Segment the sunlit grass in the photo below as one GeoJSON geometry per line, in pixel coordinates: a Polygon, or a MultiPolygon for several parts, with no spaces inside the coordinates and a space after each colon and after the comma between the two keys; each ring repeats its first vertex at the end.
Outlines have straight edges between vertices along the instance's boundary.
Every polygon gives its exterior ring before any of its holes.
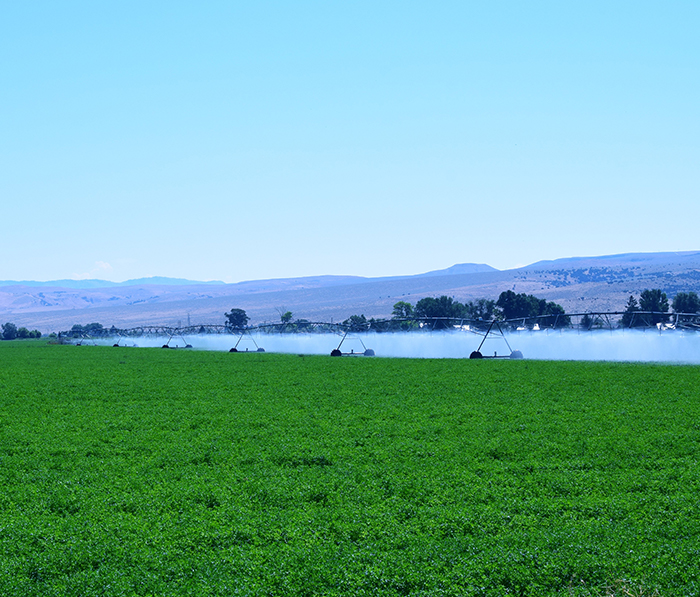
{"type": "Polygon", "coordinates": [[[564,362],[377,359],[340,359],[252,353],[244,354],[0,342],[0,595],[349,595],[699,595],[700,517],[698,513],[700,433],[698,367],[564,362]]]}

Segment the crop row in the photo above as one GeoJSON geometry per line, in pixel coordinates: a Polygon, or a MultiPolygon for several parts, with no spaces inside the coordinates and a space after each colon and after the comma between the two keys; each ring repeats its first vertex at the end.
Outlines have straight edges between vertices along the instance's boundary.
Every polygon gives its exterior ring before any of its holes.
{"type": "Polygon", "coordinates": [[[338,359],[254,353],[249,354],[45,345],[40,342],[10,342],[0,346],[0,593],[6,595],[599,595],[609,586],[637,586],[666,595],[700,595],[700,515],[698,511],[700,434],[697,367],[602,363],[385,359],[338,359]]]}

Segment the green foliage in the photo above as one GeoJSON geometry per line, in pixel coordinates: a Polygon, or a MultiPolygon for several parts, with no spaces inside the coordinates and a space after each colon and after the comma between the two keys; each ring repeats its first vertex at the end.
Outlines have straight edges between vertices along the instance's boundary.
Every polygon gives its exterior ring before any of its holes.
{"type": "Polygon", "coordinates": [[[700,312],[700,297],[694,292],[680,292],[674,297],[672,305],[673,311],[677,313],[688,313],[688,314],[700,312]]]}
{"type": "MultiPolygon", "coordinates": [[[[385,323],[381,331],[411,331],[419,329],[419,324],[413,320],[415,316],[413,305],[405,301],[399,301],[393,305],[392,317],[390,321],[385,323]]],[[[377,324],[374,324],[373,329],[378,328],[377,324]]]]}
{"type": "Polygon", "coordinates": [[[435,329],[446,329],[465,319],[489,321],[495,317],[495,301],[487,299],[480,299],[462,304],[452,298],[443,295],[439,297],[427,297],[419,300],[414,310],[413,304],[403,301],[399,301],[394,305],[392,315],[392,322],[388,329],[402,331],[407,331],[419,329],[418,323],[412,321],[396,321],[406,318],[419,318],[434,320],[431,325],[435,329]]]}
{"type": "Polygon", "coordinates": [[[434,328],[439,329],[450,328],[453,324],[452,318],[457,318],[464,317],[464,306],[450,297],[444,295],[437,298],[431,297],[426,297],[418,301],[415,308],[415,316],[421,318],[434,319],[434,328]]]}
{"type": "Polygon", "coordinates": [[[61,332],[61,335],[69,337],[78,338],[85,336],[98,337],[107,335],[109,332],[102,324],[95,322],[84,325],[78,324],[74,324],[70,330],[68,331],[61,332]]]}
{"type": "Polygon", "coordinates": [[[343,325],[347,326],[349,331],[353,332],[357,332],[368,331],[370,324],[367,320],[363,313],[362,315],[351,315],[350,317],[343,321],[343,325]]]}
{"type": "Polygon", "coordinates": [[[280,315],[280,321],[283,323],[288,323],[292,321],[293,317],[293,315],[291,311],[286,311],[280,315]]]}
{"type": "Polygon", "coordinates": [[[631,294],[625,306],[625,311],[621,319],[621,325],[626,328],[640,326],[645,324],[637,314],[640,310],[637,299],[631,294]]]}
{"type": "Polygon", "coordinates": [[[667,321],[668,316],[664,314],[668,312],[669,306],[666,294],[658,289],[646,289],[640,295],[639,303],[632,294],[626,303],[625,310],[621,320],[622,327],[638,327],[652,325],[662,322],[667,321]],[[655,312],[653,314],[645,313],[638,313],[641,311],[655,312]]]}
{"type": "Polygon", "coordinates": [[[472,319],[491,320],[495,318],[496,312],[495,310],[496,306],[496,302],[492,300],[483,298],[465,303],[464,310],[468,317],[472,319]]]}
{"type": "Polygon", "coordinates": [[[589,330],[597,328],[598,329],[604,327],[604,322],[602,318],[597,315],[592,315],[587,313],[582,316],[579,326],[583,329],[589,330]]]}
{"type": "Polygon", "coordinates": [[[17,331],[16,337],[22,339],[32,339],[41,338],[42,334],[39,330],[30,330],[25,327],[19,327],[17,331]]]}
{"type": "Polygon", "coordinates": [[[414,317],[414,310],[412,304],[408,302],[404,301],[399,301],[393,305],[392,317],[393,319],[406,318],[414,317]]]}
{"type": "Polygon", "coordinates": [[[654,314],[649,316],[649,322],[653,325],[657,323],[663,322],[668,320],[668,316],[662,314],[668,313],[669,305],[666,294],[659,289],[648,289],[643,291],[640,295],[639,305],[641,310],[654,312],[654,314]]]}
{"type": "Polygon", "coordinates": [[[248,325],[249,318],[246,313],[244,309],[234,308],[229,312],[225,313],[226,321],[226,326],[235,330],[239,330],[244,328],[248,325]]]}
{"type": "Polygon", "coordinates": [[[0,594],[33,596],[94,595],[417,595],[699,595],[700,514],[698,510],[700,437],[697,367],[601,363],[385,359],[338,359],[254,353],[241,358],[224,353],[73,346],[28,342],[0,344],[0,594]]]}
{"type": "Polygon", "coordinates": [[[18,332],[17,327],[12,323],[8,322],[2,325],[2,339],[7,340],[12,340],[18,337],[18,332]]]}
{"type": "Polygon", "coordinates": [[[540,299],[539,304],[540,315],[547,315],[550,317],[543,317],[538,320],[539,327],[553,327],[557,328],[568,327],[570,324],[570,319],[561,305],[553,302],[548,302],[543,299],[540,299]]]}
{"type": "Polygon", "coordinates": [[[540,299],[532,295],[528,295],[524,293],[517,294],[511,290],[501,292],[496,304],[500,309],[504,319],[534,318],[540,316],[552,316],[539,319],[537,323],[542,327],[566,327],[570,325],[570,319],[566,314],[564,308],[553,302],[548,302],[544,299],[540,299]]]}
{"type": "MultiPolygon", "coordinates": [[[[443,295],[437,298],[427,297],[418,301],[415,310],[410,302],[398,301],[393,307],[392,318],[396,319],[417,317],[422,318],[436,318],[457,319],[492,320],[495,315],[495,301],[487,299],[480,299],[462,304],[452,298],[443,295]]],[[[448,327],[452,322],[446,321],[442,327],[448,327]]]]}
{"type": "Polygon", "coordinates": [[[500,294],[496,304],[501,310],[504,319],[524,318],[533,317],[539,315],[539,299],[533,296],[523,293],[517,294],[511,290],[507,290],[500,294]]]}

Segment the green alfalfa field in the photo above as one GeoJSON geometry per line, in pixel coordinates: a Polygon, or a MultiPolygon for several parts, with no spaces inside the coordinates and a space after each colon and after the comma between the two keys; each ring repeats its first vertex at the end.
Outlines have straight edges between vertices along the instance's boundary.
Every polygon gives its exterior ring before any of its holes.
{"type": "Polygon", "coordinates": [[[55,345],[40,341],[0,343],[0,594],[5,596],[246,595],[700,595],[700,368],[695,366],[569,362],[382,359],[55,345]]]}

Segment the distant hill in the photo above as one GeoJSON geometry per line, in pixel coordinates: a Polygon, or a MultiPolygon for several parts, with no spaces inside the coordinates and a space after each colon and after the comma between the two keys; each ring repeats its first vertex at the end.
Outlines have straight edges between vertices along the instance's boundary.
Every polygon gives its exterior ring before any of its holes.
{"type": "Polygon", "coordinates": [[[223,323],[225,312],[235,307],[245,309],[253,322],[278,321],[280,309],[292,311],[295,317],[319,321],[343,320],[353,314],[363,314],[367,317],[389,317],[394,303],[400,300],[414,303],[426,296],[448,295],[462,302],[482,298],[496,299],[503,290],[528,293],[559,303],[569,312],[622,310],[629,296],[648,288],[660,288],[671,298],[681,291],[700,292],[700,252],[676,253],[634,253],[595,257],[577,257],[538,262],[522,268],[500,271],[487,265],[466,263],[417,275],[375,278],[348,276],[322,276],[248,281],[235,284],[209,283],[163,278],[149,278],[116,284],[91,280],[92,287],[70,286],[87,282],[0,283],[0,320],[43,331],[67,330],[75,323],[99,322],[106,326],[129,327],[148,324],[176,326],[191,323],[223,323]]]}
{"type": "MultiPolygon", "coordinates": [[[[225,285],[223,281],[195,281],[186,279],[165,277],[148,277],[118,282],[114,282],[98,279],[76,280],[34,281],[0,281],[0,288],[6,286],[16,286],[50,288],[88,289],[133,286],[180,286],[225,285]]],[[[396,276],[381,278],[370,278],[354,276],[321,275],[317,276],[246,281],[234,284],[258,289],[287,288],[291,286],[304,286],[311,287],[332,286],[351,283],[369,282],[380,279],[403,279],[414,276],[396,276]]],[[[416,276],[430,276],[477,273],[497,270],[487,264],[458,264],[446,269],[427,272],[416,276]]]]}
{"type": "Polygon", "coordinates": [[[695,267],[700,259],[700,252],[694,251],[690,252],[631,253],[593,257],[578,257],[564,258],[548,261],[541,261],[519,269],[532,270],[543,270],[570,269],[592,267],[633,267],[656,268],[660,266],[666,267],[666,265],[695,267]]]}
{"type": "Polygon", "coordinates": [[[29,281],[0,281],[0,287],[7,286],[23,286],[28,287],[86,289],[105,288],[123,286],[166,285],[172,285],[176,286],[187,285],[225,284],[223,282],[217,281],[210,281],[206,282],[186,280],[186,279],[162,277],[150,277],[124,281],[120,283],[96,279],[82,280],[29,281]]]}
{"type": "Polygon", "coordinates": [[[500,271],[486,264],[480,264],[466,263],[464,264],[456,264],[447,269],[431,271],[423,274],[418,274],[418,277],[452,275],[471,274],[500,271]]]}

